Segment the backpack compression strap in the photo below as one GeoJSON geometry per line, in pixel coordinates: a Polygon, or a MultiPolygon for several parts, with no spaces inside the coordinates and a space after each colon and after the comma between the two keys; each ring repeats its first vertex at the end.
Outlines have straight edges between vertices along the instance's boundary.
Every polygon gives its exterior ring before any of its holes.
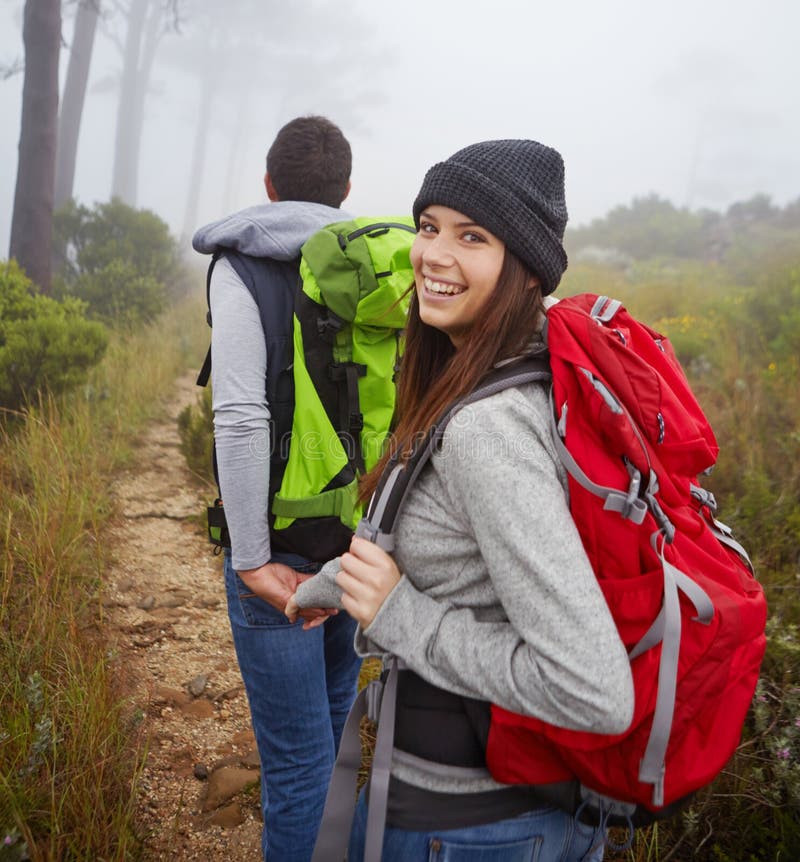
{"type": "MultiPolygon", "coordinates": [[[[371,771],[364,859],[368,862],[380,862],[385,824],[394,734],[397,676],[400,660],[390,655],[386,660],[389,672],[385,685],[375,680],[360,693],[348,716],[327,795],[312,862],[341,862],[345,855],[356,803],[355,792],[360,761],[359,721],[365,713],[378,720],[378,730],[371,771]]],[[[366,514],[357,527],[356,535],[366,538],[388,552],[394,549],[393,528],[407,495],[420,472],[440,443],[447,425],[455,413],[464,406],[517,385],[552,379],[546,357],[539,356],[526,359],[496,370],[474,392],[447,408],[443,416],[428,432],[404,464],[396,453],[384,471],[366,514]]]]}
{"type": "MultiPolygon", "coordinates": [[[[216,251],[213,255],[207,271],[206,282],[207,309],[206,320],[209,327],[212,325],[212,320],[210,308],[210,289],[212,272],[217,261],[221,255],[221,251],[216,251]]],[[[203,387],[207,385],[210,378],[211,366],[212,359],[211,354],[211,346],[209,345],[206,356],[196,381],[196,385],[203,387]]]]}

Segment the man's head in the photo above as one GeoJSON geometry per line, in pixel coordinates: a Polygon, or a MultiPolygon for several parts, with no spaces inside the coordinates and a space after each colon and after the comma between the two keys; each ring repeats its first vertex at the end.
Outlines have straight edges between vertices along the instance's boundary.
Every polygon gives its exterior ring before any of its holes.
{"type": "Polygon", "coordinates": [[[286,124],[278,133],[267,155],[265,183],[270,200],[291,200],[315,202],[338,208],[349,192],[352,159],[350,145],[338,127],[326,118],[319,116],[310,116],[295,119],[286,124]]]}

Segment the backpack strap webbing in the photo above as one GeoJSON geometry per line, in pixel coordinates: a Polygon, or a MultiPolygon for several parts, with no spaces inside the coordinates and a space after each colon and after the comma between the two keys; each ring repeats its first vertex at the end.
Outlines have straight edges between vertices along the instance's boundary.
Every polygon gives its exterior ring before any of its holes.
{"type": "Polygon", "coordinates": [[[347,436],[342,442],[348,459],[358,472],[362,474],[366,472],[363,450],[361,443],[361,435],[364,425],[363,415],[361,411],[358,384],[358,379],[367,375],[367,366],[353,362],[333,363],[329,368],[329,374],[332,381],[338,383],[342,391],[339,398],[340,412],[340,427],[347,436]]]}
{"type": "MultiPolygon", "coordinates": [[[[206,290],[207,306],[206,321],[210,328],[212,321],[210,307],[210,289],[212,272],[217,261],[221,255],[221,251],[216,251],[212,256],[207,272],[206,279],[206,290]]],[[[196,380],[196,385],[203,387],[207,386],[210,377],[212,357],[211,356],[211,346],[209,345],[203,364],[196,380]]]]}

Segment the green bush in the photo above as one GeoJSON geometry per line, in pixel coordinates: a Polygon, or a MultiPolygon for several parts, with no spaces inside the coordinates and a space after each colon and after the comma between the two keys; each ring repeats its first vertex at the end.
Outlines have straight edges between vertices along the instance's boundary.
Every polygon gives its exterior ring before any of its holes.
{"type": "Polygon", "coordinates": [[[130,261],[115,259],[99,269],[85,273],[76,283],[75,294],[88,305],[94,315],[105,321],[122,324],[148,323],[154,321],[167,306],[167,296],[164,284],[150,275],[141,275],[130,261]]]}
{"type": "Polygon", "coordinates": [[[61,302],[31,292],[31,282],[13,260],[0,263],[0,407],[15,410],[33,398],[38,391],[45,389],[54,394],[60,393],[86,381],[88,370],[102,358],[107,345],[107,334],[102,324],[85,319],[85,305],[77,299],[68,297],[61,302]]]}
{"type": "Polygon", "coordinates": [[[213,449],[213,418],[211,388],[206,386],[195,406],[189,405],[182,410],[177,420],[181,451],[190,469],[201,479],[211,483],[215,482],[212,465],[213,449]]]}
{"type": "Polygon", "coordinates": [[[126,325],[151,322],[164,310],[170,298],[175,298],[182,290],[185,281],[176,243],[171,236],[167,224],[152,212],[133,208],[116,199],[109,203],[99,204],[92,209],[71,201],[54,216],[55,247],[61,250],[62,258],[56,285],[58,293],[78,297],[87,303],[92,315],[109,323],[126,325]]]}

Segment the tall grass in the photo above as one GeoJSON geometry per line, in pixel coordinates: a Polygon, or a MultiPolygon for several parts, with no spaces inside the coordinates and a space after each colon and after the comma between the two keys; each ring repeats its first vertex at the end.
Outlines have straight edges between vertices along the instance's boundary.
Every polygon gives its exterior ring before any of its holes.
{"type": "Polygon", "coordinates": [[[202,309],[186,304],[176,307],[144,332],[114,335],[106,358],[85,387],[57,400],[42,394],[24,413],[5,417],[0,439],[0,859],[63,860],[120,860],[137,858],[139,845],[133,822],[134,789],[143,758],[145,744],[136,708],[125,696],[125,669],[116,658],[103,611],[104,578],[111,560],[103,529],[114,508],[109,491],[113,471],[129,462],[137,434],[160,411],[178,373],[202,360],[202,309]],[[187,335],[186,320],[199,322],[187,335]]]}

